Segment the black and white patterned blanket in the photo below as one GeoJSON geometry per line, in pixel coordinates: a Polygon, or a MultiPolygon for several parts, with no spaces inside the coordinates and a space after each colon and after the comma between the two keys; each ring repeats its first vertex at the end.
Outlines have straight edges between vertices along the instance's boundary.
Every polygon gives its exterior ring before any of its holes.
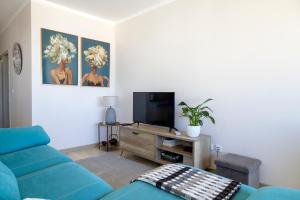
{"type": "Polygon", "coordinates": [[[183,198],[189,200],[228,200],[232,198],[234,194],[238,191],[240,187],[240,183],[205,171],[188,166],[180,164],[168,164],[147,172],[131,181],[133,182],[139,180],[148,183],[161,189],[169,192],[183,198]]]}

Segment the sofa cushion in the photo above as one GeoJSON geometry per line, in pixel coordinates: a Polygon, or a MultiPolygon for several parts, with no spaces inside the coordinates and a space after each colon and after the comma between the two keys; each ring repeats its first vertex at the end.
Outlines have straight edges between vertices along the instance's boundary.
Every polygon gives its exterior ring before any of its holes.
{"type": "Polygon", "coordinates": [[[10,168],[15,175],[16,177],[22,176],[26,174],[58,164],[65,162],[69,162],[72,160],[71,159],[49,146],[45,145],[41,146],[39,146],[7,154],[1,155],[0,156],[0,161],[2,161],[6,166],[10,168]]]}
{"type": "Polygon", "coordinates": [[[36,146],[49,144],[50,140],[48,136],[41,126],[34,126],[33,127],[11,128],[0,128],[0,155],[3,154],[9,153],[20,150],[36,146]]]}
{"type": "Polygon", "coordinates": [[[300,190],[286,188],[278,187],[264,187],[259,189],[248,198],[246,199],[249,200],[299,200],[300,198],[300,190]]]}
{"type": "Polygon", "coordinates": [[[1,162],[0,163],[0,200],[18,200],[20,199],[20,195],[16,178],[9,168],[6,166],[1,162]]]}
{"type": "Polygon", "coordinates": [[[17,178],[19,185],[20,193],[22,198],[28,198],[32,197],[49,199],[53,200],[57,199],[64,200],[75,200],[98,199],[112,191],[112,187],[101,179],[96,176],[85,169],[79,165],[73,162],[68,162],[51,167],[17,178]]]}

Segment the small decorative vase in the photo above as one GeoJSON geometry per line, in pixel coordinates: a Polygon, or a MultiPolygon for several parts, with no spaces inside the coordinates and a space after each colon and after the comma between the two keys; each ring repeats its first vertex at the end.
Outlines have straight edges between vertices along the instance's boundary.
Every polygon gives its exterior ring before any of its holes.
{"type": "Polygon", "coordinates": [[[111,107],[109,107],[106,111],[106,116],[105,118],[106,124],[112,124],[116,123],[116,114],[115,110],[111,107]]]}
{"type": "Polygon", "coordinates": [[[187,135],[190,137],[198,137],[200,134],[201,130],[201,126],[190,126],[190,124],[187,128],[187,135]]]}

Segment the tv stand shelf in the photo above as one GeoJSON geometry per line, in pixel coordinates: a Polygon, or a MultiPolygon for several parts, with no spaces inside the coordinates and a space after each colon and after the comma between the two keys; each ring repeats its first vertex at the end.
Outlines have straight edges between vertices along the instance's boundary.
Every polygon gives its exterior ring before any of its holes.
{"type": "Polygon", "coordinates": [[[185,135],[176,136],[174,132],[169,132],[168,128],[142,124],[138,124],[140,125],[122,126],[120,128],[120,144],[122,152],[127,151],[132,153],[138,156],[148,159],[161,164],[166,164],[171,162],[161,159],[161,151],[167,152],[176,153],[174,154],[182,155],[183,159],[182,163],[185,164],[204,169],[209,167],[210,159],[210,148],[211,140],[210,136],[203,134],[196,138],[192,138],[185,135]],[[166,138],[171,138],[176,140],[177,145],[173,147],[163,145],[163,140],[166,138]]]}
{"type": "Polygon", "coordinates": [[[183,146],[179,145],[174,147],[170,147],[162,145],[161,145],[157,147],[158,149],[166,151],[175,153],[190,157],[192,157],[193,156],[192,152],[185,151],[183,148],[183,146]]]}

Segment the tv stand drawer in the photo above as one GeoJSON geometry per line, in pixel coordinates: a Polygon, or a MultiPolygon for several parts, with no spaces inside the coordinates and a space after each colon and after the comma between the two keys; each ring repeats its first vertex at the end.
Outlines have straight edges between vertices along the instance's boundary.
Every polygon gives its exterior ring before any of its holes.
{"type": "Polygon", "coordinates": [[[146,158],[153,159],[155,159],[155,146],[156,136],[151,134],[148,134],[137,131],[133,131],[125,129],[121,129],[120,134],[120,142],[121,148],[128,151],[146,158]]]}

